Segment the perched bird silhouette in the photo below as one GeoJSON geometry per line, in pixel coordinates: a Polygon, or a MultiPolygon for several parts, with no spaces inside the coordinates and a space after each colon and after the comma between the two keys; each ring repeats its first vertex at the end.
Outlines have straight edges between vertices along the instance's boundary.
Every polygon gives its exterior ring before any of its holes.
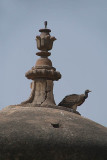
{"type": "Polygon", "coordinates": [[[79,106],[84,103],[85,99],[88,98],[88,93],[92,91],[89,90],[85,90],[85,93],[80,95],[76,94],[69,95],[65,96],[65,97],[58,105],[58,106],[62,106],[73,109],[74,112],[76,112],[77,106],[79,106]]]}
{"type": "Polygon", "coordinates": [[[47,21],[44,22],[45,28],[46,30],[47,27],[47,21]]]}

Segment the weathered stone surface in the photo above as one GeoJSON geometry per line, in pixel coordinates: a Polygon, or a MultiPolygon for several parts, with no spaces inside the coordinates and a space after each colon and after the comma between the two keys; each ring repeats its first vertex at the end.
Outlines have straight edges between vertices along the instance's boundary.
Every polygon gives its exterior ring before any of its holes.
{"type": "Polygon", "coordinates": [[[29,102],[33,107],[37,105],[48,105],[46,104],[51,105],[55,105],[55,103],[53,93],[53,82],[52,80],[48,80],[39,78],[37,79],[36,80],[32,82],[32,87],[31,87],[32,89],[31,94],[28,100],[25,101],[20,104],[22,105],[26,105],[24,104],[28,105],[29,102]]]}
{"type": "Polygon", "coordinates": [[[52,49],[53,43],[56,39],[55,37],[51,37],[49,33],[50,32],[52,31],[48,29],[40,29],[39,31],[41,32],[40,36],[36,36],[37,46],[38,49],[44,51],[48,51],[52,49]]]}
{"type": "Polygon", "coordinates": [[[57,109],[48,108],[40,107],[28,107],[14,106],[10,106],[0,111],[0,160],[58,160],[107,160],[107,128],[104,127],[92,121],[70,112],[65,111],[57,109]]]}
{"type": "Polygon", "coordinates": [[[46,58],[39,58],[36,63],[36,66],[48,66],[52,67],[52,63],[50,59],[46,58]]]}
{"type": "Polygon", "coordinates": [[[31,106],[41,105],[55,105],[54,97],[53,92],[53,81],[58,81],[61,77],[61,76],[60,72],[56,71],[56,68],[53,67],[52,64],[51,60],[47,57],[51,55],[50,51],[49,53],[48,51],[52,49],[53,43],[56,39],[55,37],[51,37],[50,34],[51,30],[49,29],[47,29],[47,21],[44,22],[46,28],[38,30],[41,32],[40,36],[36,36],[37,46],[38,49],[42,51],[35,54],[41,57],[37,60],[35,67],[34,65],[28,72],[26,72],[25,76],[29,79],[33,80],[34,84],[32,89],[31,94],[29,99],[21,103],[21,105],[29,105],[29,102],[31,106]]]}
{"type": "Polygon", "coordinates": [[[36,80],[34,79],[41,78],[46,78],[50,80],[54,80],[52,81],[56,80],[56,81],[60,79],[61,78],[61,74],[57,71],[55,71],[52,69],[53,70],[41,69],[33,69],[29,70],[28,72],[26,72],[25,76],[29,79],[36,80]]]}

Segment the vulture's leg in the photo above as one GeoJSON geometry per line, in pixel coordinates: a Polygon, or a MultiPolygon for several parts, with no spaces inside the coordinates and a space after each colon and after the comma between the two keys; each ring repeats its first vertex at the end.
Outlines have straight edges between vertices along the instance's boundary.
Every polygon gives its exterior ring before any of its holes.
{"type": "Polygon", "coordinates": [[[73,104],[73,108],[72,106],[74,112],[76,112],[77,107],[76,103],[74,106],[73,104]]]}

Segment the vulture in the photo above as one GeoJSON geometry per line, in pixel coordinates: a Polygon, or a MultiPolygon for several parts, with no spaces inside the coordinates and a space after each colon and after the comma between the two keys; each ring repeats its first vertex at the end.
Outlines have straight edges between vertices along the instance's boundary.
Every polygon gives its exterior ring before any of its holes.
{"type": "Polygon", "coordinates": [[[88,98],[88,93],[92,91],[89,90],[85,90],[85,93],[80,95],[76,94],[69,95],[65,96],[65,97],[58,105],[58,106],[62,106],[73,109],[74,112],[76,112],[77,106],[79,106],[84,103],[85,99],[88,98]]]}

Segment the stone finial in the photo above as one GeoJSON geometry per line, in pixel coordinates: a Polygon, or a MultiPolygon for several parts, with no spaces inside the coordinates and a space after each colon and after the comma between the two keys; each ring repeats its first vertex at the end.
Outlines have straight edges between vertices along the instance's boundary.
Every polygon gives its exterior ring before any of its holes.
{"type": "Polygon", "coordinates": [[[53,45],[53,42],[57,39],[55,37],[51,37],[50,34],[51,30],[49,29],[47,29],[47,21],[44,22],[45,26],[45,29],[40,29],[39,32],[41,32],[40,36],[38,36],[40,35],[36,36],[37,48],[42,51],[48,51],[52,49],[53,45]]]}
{"type": "Polygon", "coordinates": [[[27,103],[27,107],[29,103],[30,106],[34,106],[41,105],[39,106],[48,105],[55,105],[54,97],[53,92],[53,81],[58,80],[62,77],[61,76],[60,72],[56,71],[56,68],[53,67],[52,64],[51,60],[47,57],[51,55],[50,51],[49,53],[48,51],[52,49],[53,45],[53,43],[56,39],[55,37],[51,37],[50,32],[52,31],[49,29],[47,29],[47,21],[45,21],[44,24],[45,24],[45,28],[44,29],[40,29],[39,32],[41,32],[41,34],[37,36],[36,35],[37,48],[41,51],[36,53],[37,56],[41,56],[40,57],[37,61],[34,67],[33,67],[27,72],[26,72],[25,76],[29,79],[33,80],[31,87],[32,91],[30,97],[27,101],[20,103],[25,106],[27,103]]]}

